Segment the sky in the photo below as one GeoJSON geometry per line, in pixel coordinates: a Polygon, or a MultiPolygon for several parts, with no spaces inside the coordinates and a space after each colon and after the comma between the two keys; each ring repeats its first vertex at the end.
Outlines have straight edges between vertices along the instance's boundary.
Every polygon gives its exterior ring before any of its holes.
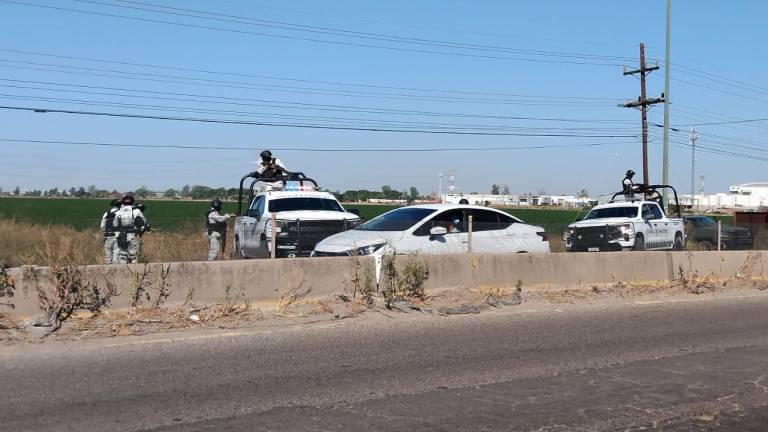
{"type": "MultiPolygon", "coordinates": [[[[621,72],[638,66],[639,42],[645,42],[648,63],[663,66],[648,76],[648,97],[662,94],[666,2],[662,0],[518,1],[369,1],[187,0],[0,0],[0,162],[0,185],[4,190],[88,186],[127,191],[143,185],[155,190],[198,184],[234,188],[242,175],[253,170],[260,151],[269,148],[292,170],[303,171],[329,190],[417,187],[424,195],[438,191],[440,173],[446,191],[448,172],[454,172],[457,191],[489,193],[493,183],[509,184],[511,191],[573,194],[584,188],[594,195],[618,190],[624,171],[634,169],[642,177],[640,111],[616,106],[640,95],[639,79],[621,72]],[[111,116],[19,110],[15,108],[97,113],[111,116]],[[141,145],[146,147],[87,145],[82,143],[141,145]]],[[[734,122],[768,117],[768,86],[765,75],[768,3],[761,1],[672,0],[670,112],[671,133],[670,182],[685,194],[691,189],[691,152],[687,132],[694,123],[699,134],[694,183],[708,192],[724,192],[732,184],[768,180],[764,132],[768,122],[734,122]]],[[[663,105],[650,109],[650,181],[661,182],[662,133],[663,105]]]]}

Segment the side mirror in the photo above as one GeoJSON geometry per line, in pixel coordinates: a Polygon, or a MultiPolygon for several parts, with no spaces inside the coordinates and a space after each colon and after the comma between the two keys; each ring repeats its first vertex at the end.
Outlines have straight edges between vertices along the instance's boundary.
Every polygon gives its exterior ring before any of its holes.
{"type": "Polygon", "coordinates": [[[444,227],[437,226],[430,229],[430,236],[441,236],[445,235],[449,231],[444,227]]]}
{"type": "Polygon", "coordinates": [[[348,209],[348,212],[357,215],[359,218],[360,214],[360,210],[358,209],[348,209]]]}

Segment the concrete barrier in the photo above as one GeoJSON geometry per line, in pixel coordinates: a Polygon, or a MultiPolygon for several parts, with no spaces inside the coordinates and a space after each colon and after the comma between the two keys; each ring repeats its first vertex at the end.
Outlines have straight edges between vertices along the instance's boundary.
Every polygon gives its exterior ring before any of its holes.
{"type": "MultiPolygon", "coordinates": [[[[418,258],[428,265],[430,276],[426,284],[427,289],[501,285],[513,286],[519,279],[527,290],[543,286],[579,286],[587,284],[675,279],[681,267],[685,272],[696,271],[700,276],[732,277],[747,263],[755,275],[766,275],[762,251],[726,251],[721,252],[654,252],[525,254],[503,255],[489,254],[423,255],[418,258]]],[[[112,307],[130,307],[130,295],[140,278],[144,277],[144,286],[153,298],[162,281],[162,270],[171,267],[165,282],[170,292],[166,305],[180,304],[189,299],[198,304],[223,302],[227,295],[234,300],[245,298],[257,304],[277,301],[281,293],[293,288],[311,289],[309,298],[318,298],[351,290],[355,266],[360,277],[367,270],[375,275],[375,260],[371,257],[329,258],[170,263],[100,266],[83,266],[84,279],[103,287],[108,280],[122,293],[112,301],[112,307]]],[[[16,307],[11,313],[17,316],[29,316],[39,312],[37,291],[50,292],[52,286],[50,268],[28,266],[8,270],[16,283],[15,295],[12,300],[16,307]]],[[[397,263],[403,264],[407,257],[397,257],[397,263]]]]}

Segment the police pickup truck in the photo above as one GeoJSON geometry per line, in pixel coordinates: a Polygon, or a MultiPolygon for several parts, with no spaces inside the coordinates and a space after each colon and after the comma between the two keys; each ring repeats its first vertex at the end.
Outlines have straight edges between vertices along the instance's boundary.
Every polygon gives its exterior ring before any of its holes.
{"type": "MultiPolygon", "coordinates": [[[[685,243],[685,233],[684,222],[680,214],[679,205],[676,205],[679,218],[668,218],[659,204],[661,200],[657,190],[663,188],[675,189],[665,185],[647,186],[640,185],[639,190],[629,196],[622,193],[615,193],[607,203],[593,207],[582,220],[569,225],[563,234],[567,251],[572,252],[580,251],[663,250],[682,250],[685,243]]],[[[677,204],[677,195],[675,191],[674,200],[677,204]]]]}
{"type": "Polygon", "coordinates": [[[264,178],[252,172],[241,180],[238,214],[234,224],[234,257],[239,258],[267,258],[272,256],[272,248],[275,247],[274,257],[308,257],[318,242],[334,234],[359,226],[362,222],[357,214],[346,211],[331,193],[316,190],[318,183],[300,173],[290,173],[280,178],[264,178]],[[244,209],[243,184],[248,177],[253,178],[246,201],[249,205],[244,209]],[[263,182],[267,187],[263,192],[256,192],[254,188],[258,182],[263,182]]]}

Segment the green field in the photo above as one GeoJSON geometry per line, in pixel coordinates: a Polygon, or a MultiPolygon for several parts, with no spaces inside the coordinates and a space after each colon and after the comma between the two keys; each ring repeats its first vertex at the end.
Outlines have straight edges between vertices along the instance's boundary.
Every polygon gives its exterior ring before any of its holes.
{"type": "MultiPolygon", "coordinates": [[[[43,224],[66,224],[80,229],[98,228],[101,216],[108,206],[109,200],[101,199],[60,199],[16,198],[2,197],[0,201],[0,218],[43,224]]],[[[161,230],[178,231],[191,226],[203,226],[204,216],[209,207],[208,201],[184,201],[145,200],[147,208],[147,217],[153,227],[161,230]]],[[[528,223],[544,227],[548,232],[559,234],[566,225],[574,221],[579,214],[579,210],[572,210],[532,208],[505,208],[504,210],[528,223]]],[[[358,209],[362,218],[367,220],[397,207],[392,205],[345,204],[346,209],[358,209]]],[[[236,209],[236,202],[225,202],[223,211],[234,213],[236,209]]],[[[731,218],[727,216],[720,218],[726,223],[730,222],[731,218]]]]}
{"type": "MultiPolygon", "coordinates": [[[[0,201],[0,218],[11,219],[39,224],[63,224],[73,226],[79,229],[98,228],[101,216],[108,207],[109,199],[60,199],[18,198],[2,197],[0,201]]],[[[209,207],[208,201],[196,201],[149,200],[145,201],[147,208],[146,215],[152,227],[163,230],[176,231],[192,225],[203,225],[204,216],[209,207]]],[[[578,212],[573,210],[521,209],[513,208],[505,210],[527,222],[544,226],[550,231],[555,231],[574,220],[578,212]]],[[[392,205],[346,204],[346,209],[358,209],[362,218],[367,220],[397,207],[392,205]]],[[[236,203],[226,201],[223,211],[235,213],[236,203]]]]}

